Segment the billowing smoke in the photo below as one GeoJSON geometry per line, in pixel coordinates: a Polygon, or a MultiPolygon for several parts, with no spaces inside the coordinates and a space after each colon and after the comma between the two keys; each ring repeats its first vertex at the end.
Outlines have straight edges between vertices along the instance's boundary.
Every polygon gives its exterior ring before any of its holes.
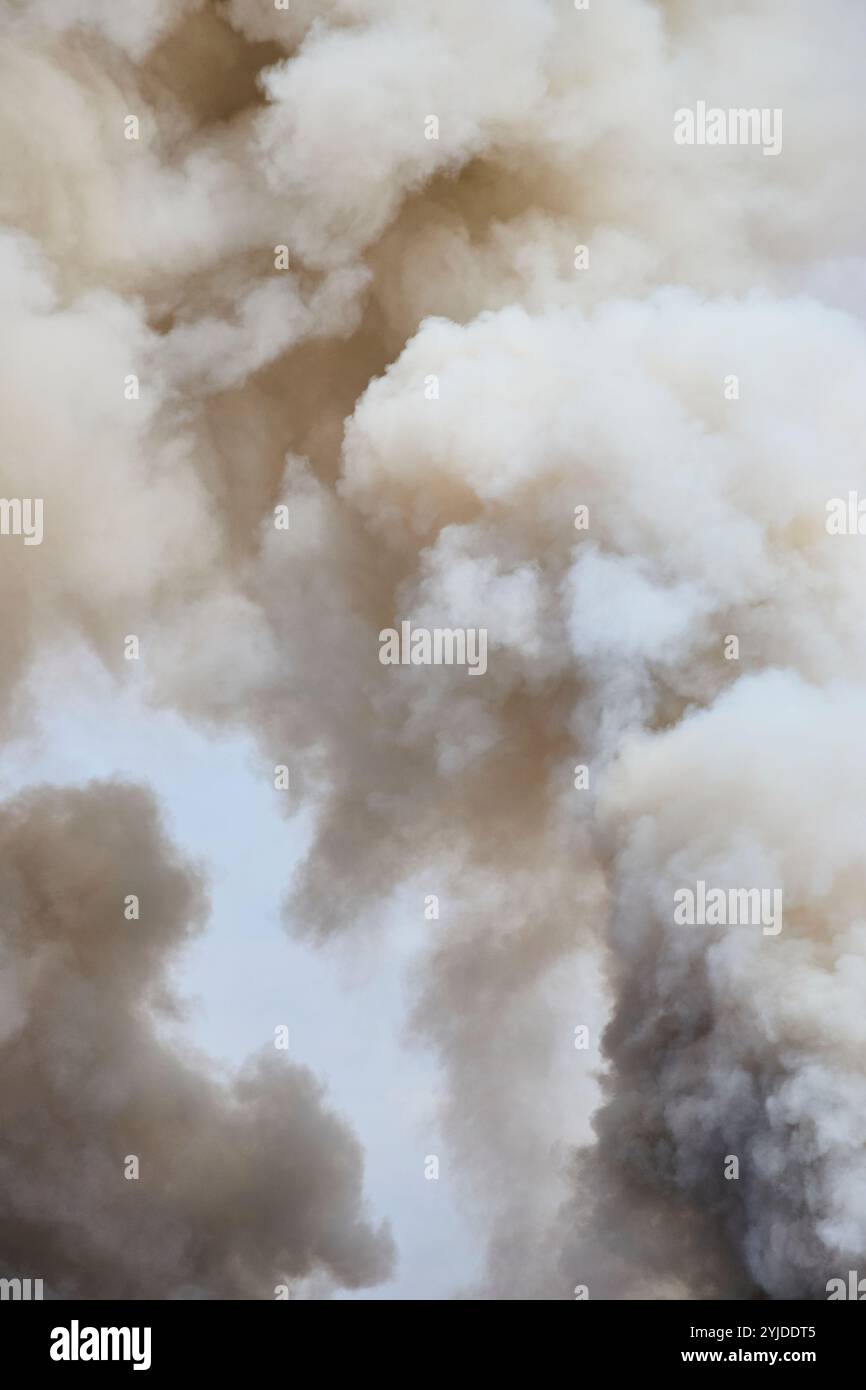
{"type": "Polygon", "coordinates": [[[162,1026],[179,1008],[165,977],[174,955],[204,919],[207,903],[198,872],[178,857],[160,826],[151,794],[129,783],[94,782],[81,789],[38,788],[0,806],[2,1013],[0,1084],[4,1098],[4,1124],[0,1147],[0,1244],[5,1275],[44,1279],[46,1296],[96,1298],[266,1298],[308,1276],[354,1287],[384,1278],[391,1258],[390,1234],[369,1224],[361,1202],[361,1147],[343,1124],[327,1109],[314,1076],[272,1047],[249,1061],[231,1085],[223,1082],[196,1056],[181,1056],[162,1038],[162,1026]]]}
{"type": "MultiPolygon", "coordinates": [[[[866,1188],[859,1011],[864,858],[856,837],[864,784],[857,710],[866,680],[863,538],[827,533],[827,502],[863,487],[866,278],[862,60],[866,17],[858,0],[741,0],[723,7],[611,0],[581,10],[564,0],[294,0],[287,12],[264,0],[52,5],[1,0],[7,36],[0,87],[0,132],[11,154],[2,189],[4,496],[44,498],[45,538],[38,547],[2,538],[3,722],[17,728],[33,653],[79,634],[121,678],[125,637],[138,635],[150,696],[197,719],[248,726],[317,811],[315,840],[285,908],[288,923],[314,940],[354,932],[372,950],[374,917],[397,892],[436,893],[443,907],[418,968],[409,1037],[436,1050],[446,1074],[445,1132],[490,1253],[482,1290],[500,1297],[642,1296],[815,1296],[866,1253],[866,1188]],[[488,669],[380,664],[378,634],[401,624],[488,632],[488,669]],[[698,106],[782,113],[779,147],[677,144],[673,113],[698,106]],[[701,882],[725,892],[780,889],[784,926],[676,923],[674,895],[701,882]],[[586,1143],[598,1069],[603,1075],[593,1143],[586,1143]],[[594,1047],[573,1050],[571,1032],[586,1025],[594,1047]]],[[[339,1231],[302,1247],[348,1282],[383,1269],[384,1250],[349,1206],[339,1231]]],[[[260,1239],[249,1208],[237,1242],[260,1239]]],[[[183,1285],[218,1286],[196,1267],[183,1285]]]]}

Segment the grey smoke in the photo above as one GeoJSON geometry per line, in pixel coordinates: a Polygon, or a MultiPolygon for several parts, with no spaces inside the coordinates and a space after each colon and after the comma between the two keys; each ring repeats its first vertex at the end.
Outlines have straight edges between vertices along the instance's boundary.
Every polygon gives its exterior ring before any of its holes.
{"type": "Polygon", "coordinates": [[[36,788],[0,805],[0,958],[2,962],[0,1073],[5,1115],[0,1146],[0,1262],[7,1277],[38,1273],[50,1298],[274,1298],[277,1285],[317,1276],[326,1284],[357,1287],[386,1277],[393,1252],[387,1227],[372,1225],[363,1207],[361,1148],[345,1124],[332,1113],[313,1074],[267,1044],[230,1082],[219,1079],[202,1057],[180,1055],[162,1034],[180,1006],[166,979],[174,957],[206,917],[207,899],[198,870],[178,856],[162,830],[151,793],[122,782],[94,782],[81,789],[36,788]],[[126,921],[123,902],[132,891],[140,897],[140,919],[126,921]],[[139,1178],[124,1177],[129,1156],[138,1158],[139,1178]]]}

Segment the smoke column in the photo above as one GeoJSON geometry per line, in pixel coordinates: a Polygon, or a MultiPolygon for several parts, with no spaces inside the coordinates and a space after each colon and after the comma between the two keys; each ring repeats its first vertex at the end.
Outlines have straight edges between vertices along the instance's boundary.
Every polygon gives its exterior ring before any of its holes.
{"type": "MultiPolygon", "coordinates": [[[[815,1297],[866,1253],[863,850],[866,554],[861,537],[828,529],[828,504],[864,487],[866,328],[863,59],[866,15],[857,0],[738,0],[723,7],[613,0],[581,10],[562,0],[294,0],[287,12],[261,0],[1,1],[0,132],[8,158],[0,192],[2,496],[45,499],[43,544],[0,543],[3,735],[26,728],[33,662],[75,638],[125,681],[124,637],[140,634],[148,698],[208,727],[251,729],[269,763],[285,762],[317,821],[312,847],[284,905],[287,925],[315,944],[354,936],[361,951],[387,950],[374,921],[399,892],[436,893],[442,909],[413,968],[413,1005],[401,1045],[429,1047],[441,1061],[449,1152],[488,1255],[481,1284],[455,1293],[503,1298],[640,1297],[815,1297]],[[379,634],[406,621],[421,629],[485,629],[488,669],[381,664],[379,634]],[[701,881],[721,891],[780,888],[784,926],[676,923],[674,894],[701,881]],[[703,110],[782,113],[776,149],[763,126],[750,141],[677,142],[676,114],[703,110]]],[[[62,1030],[72,1077],[88,1079],[84,1109],[55,1115],[79,1154],[135,1087],[171,1191],[156,1217],[175,1232],[150,1271],[188,1295],[249,1289],[248,1244],[288,1277],[318,1269],[353,1288],[387,1274],[389,1237],[362,1214],[358,1147],[303,1073],[255,1065],[232,1093],[194,1085],[203,1120],[190,1133],[171,1118],[196,1074],[144,1032],[135,1063],[125,1053],[160,961],[146,954],[129,975],[110,948],[83,864],[123,827],[166,897],[166,947],[202,915],[201,888],[160,839],[144,792],[106,786],[64,795],[44,788],[0,810],[9,856],[2,936],[24,1003],[4,997],[0,1070],[23,1095],[60,1085],[38,1044],[62,1030]],[[201,1208],[184,1151],[208,1140],[246,1158],[224,1178],[235,1209],[231,1231],[201,1208]],[[288,1137],[296,1215],[274,1225],[258,1202],[288,1137]],[[112,1000],[84,1052],[75,1041],[89,992],[105,983],[112,1000]],[[64,911],[40,884],[58,874],[64,911]]],[[[130,1220],[103,1210],[81,1288],[140,1287],[123,1254],[130,1220]]],[[[32,1236],[33,1188],[8,1181],[0,1230],[16,1254],[32,1236]]],[[[75,1283],[55,1234],[49,1257],[63,1290],[75,1283]]],[[[32,1180],[62,1203],[62,1184],[49,1164],[32,1180]]],[[[16,1139],[1,1161],[16,1172],[25,1156],[16,1139]]]]}

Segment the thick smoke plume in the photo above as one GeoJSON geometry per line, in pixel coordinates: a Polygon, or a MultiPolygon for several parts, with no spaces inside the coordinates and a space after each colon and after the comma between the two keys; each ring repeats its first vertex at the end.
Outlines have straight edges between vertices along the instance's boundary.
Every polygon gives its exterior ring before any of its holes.
{"type": "Polygon", "coordinates": [[[0,1246],[5,1273],[44,1278],[47,1296],[90,1298],[274,1298],[276,1287],[314,1274],[351,1287],[374,1282],[387,1273],[391,1251],[388,1232],[371,1228],[361,1209],[361,1149],[349,1131],[322,1103],[320,1088],[309,1070],[292,1064],[272,1048],[251,1060],[229,1087],[207,1072],[200,1059],[180,1057],[161,1037],[156,1024],[178,1010],[165,973],[176,951],[203,920],[207,902],[196,870],[179,859],[161,829],[151,794],[131,784],[94,782],[81,789],[38,788],[0,806],[2,1012],[0,1071],[5,1120],[0,1145],[0,1246]],[[123,909],[133,884],[141,917],[127,921],[123,909]]]}
{"type": "MultiPolygon", "coordinates": [[[[827,534],[825,503],[864,485],[866,326],[863,61],[866,17],[858,0],[742,0],[722,6],[608,0],[582,12],[563,0],[294,0],[288,13],[262,0],[1,2],[0,136],[10,154],[1,194],[3,495],[45,498],[45,543],[0,547],[4,727],[20,728],[33,655],[78,633],[120,677],[124,635],[139,634],[151,697],[194,718],[253,728],[268,763],[287,761],[318,816],[314,844],[286,908],[287,922],[315,940],[355,931],[384,950],[369,923],[406,883],[446,903],[419,966],[411,1033],[439,1054],[448,1080],[443,1121],[490,1251],[482,1291],[503,1297],[640,1296],[822,1296],[826,1282],[866,1257],[865,1071],[858,1002],[864,965],[863,745],[858,716],[866,682],[863,538],[827,534]],[[700,879],[728,888],[778,884],[785,893],[784,931],[673,925],[673,892],[700,879]],[[407,618],[418,626],[487,628],[489,671],[379,665],[378,632],[407,618]],[[672,137],[674,111],[698,103],[783,111],[783,148],[679,146],[672,137]],[[567,1085],[559,1063],[577,1024],[597,1036],[609,1009],[595,1142],[586,1145],[594,1055],[572,1051],[567,1085]],[[574,790],[574,765],[589,767],[590,788],[574,790]]],[[[231,1240],[357,1281],[383,1268],[384,1244],[358,1223],[354,1176],[327,1231],[317,1221],[298,1243],[245,1202],[231,1240]]],[[[325,1125],[306,1080],[260,1074],[234,1102],[195,1090],[213,1128],[295,1124],[258,1098],[281,1086],[307,1098],[313,1135],[325,1125]]],[[[235,1288],[253,1275],[223,1268],[221,1233],[197,1264],[183,1234],[209,1226],[177,1176],[172,1198],[183,1287],[235,1288]]],[[[133,1280],[112,1226],[91,1277],[133,1280]]],[[[46,792],[25,821],[34,847],[57,819],[46,792]]],[[[13,1185],[12,1230],[33,1199],[13,1185]]],[[[157,1162],[185,1142],[168,1124],[157,1162]]],[[[25,920],[52,937],[36,899],[25,920]]]]}

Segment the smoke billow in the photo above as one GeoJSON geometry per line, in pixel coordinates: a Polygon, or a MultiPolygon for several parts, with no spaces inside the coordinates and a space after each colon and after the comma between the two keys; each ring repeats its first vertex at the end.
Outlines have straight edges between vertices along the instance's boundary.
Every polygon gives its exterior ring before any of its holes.
{"type": "MultiPolygon", "coordinates": [[[[418,966],[411,1034],[440,1055],[447,1080],[443,1123],[490,1253],[482,1291],[503,1297],[568,1297],[580,1282],[602,1296],[815,1296],[866,1252],[863,1062],[857,1001],[862,971],[862,771],[856,708],[866,682],[861,538],[827,534],[826,503],[863,485],[866,362],[862,65],[866,20],[858,0],[741,0],[725,8],[618,0],[580,11],[564,0],[294,0],[288,12],[259,0],[2,4],[1,134],[11,153],[1,192],[3,495],[44,497],[44,544],[0,547],[4,726],[19,728],[33,656],[75,633],[120,677],[124,636],[139,634],[150,697],[197,719],[253,728],[270,763],[286,761],[318,816],[312,848],[285,907],[288,922],[315,940],[360,931],[399,889],[424,883],[445,905],[418,966]],[[784,930],[673,924],[673,893],[701,879],[729,890],[777,884],[785,894],[784,930]],[[378,633],[407,619],[420,626],[488,630],[488,671],[380,665],[378,633]],[[696,103],[783,112],[782,149],[677,145],[673,112],[696,103]],[[575,1025],[597,1036],[610,1014],[600,1053],[570,1049],[575,1025]],[[594,1143],[586,1143],[597,1068],[602,1074],[594,1143]]],[[[151,1270],[187,1288],[251,1288],[245,1256],[230,1273],[195,1181],[174,1153],[188,1141],[131,1062],[122,1087],[104,1081],[95,1108],[136,1082],[172,1196],[154,1215],[176,1232],[151,1270]]],[[[350,1284],[384,1269],[384,1243],[359,1222],[354,1177],[323,1224],[324,1192],[312,1199],[309,1228],[287,1231],[249,1196],[238,1199],[231,1245],[300,1273],[320,1264],[350,1284]]],[[[251,1172],[303,1107],[301,1186],[328,1126],[307,1079],[259,1069],[228,1099],[194,1083],[204,1133],[260,1134],[251,1172]]],[[[132,1201],[125,1195],[90,1263],[94,1281],[136,1279],[124,1254],[132,1201]]],[[[82,960],[80,990],[125,977],[114,952],[82,960]]],[[[154,1070],[171,1069],[165,1107],[194,1082],[147,1037],[154,1070]]],[[[12,954],[35,989],[52,953],[12,954]]],[[[34,1199],[16,1184],[5,1226],[25,1219],[34,1199]]],[[[35,898],[25,917],[46,933],[56,907],[35,898]]],[[[27,843],[57,823],[34,803],[27,843]]],[[[118,992],[124,1026],[136,1018],[131,980],[118,992]]]]}
{"type": "Polygon", "coordinates": [[[178,857],[162,831],[151,794],[127,783],[92,783],[81,789],[36,788],[0,806],[2,1013],[0,1080],[5,1101],[0,1150],[0,1244],[6,1269],[43,1278],[52,1297],[121,1298],[273,1297],[276,1286],[315,1274],[350,1287],[377,1281],[388,1271],[391,1253],[389,1232],[369,1225],[361,1204],[361,1148],[346,1127],[326,1108],[314,1076],[273,1049],[251,1059],[230,1084],[223,1083],[196,1057],[182,1057],[161,1036],[160,1021],[176,1016],[178,1004],[166,980],[172,957],[204,919],[207,903],[198,871],[178,857]],[[140,916],[130,918],[123,907],[134,892],[140,916]]]}

